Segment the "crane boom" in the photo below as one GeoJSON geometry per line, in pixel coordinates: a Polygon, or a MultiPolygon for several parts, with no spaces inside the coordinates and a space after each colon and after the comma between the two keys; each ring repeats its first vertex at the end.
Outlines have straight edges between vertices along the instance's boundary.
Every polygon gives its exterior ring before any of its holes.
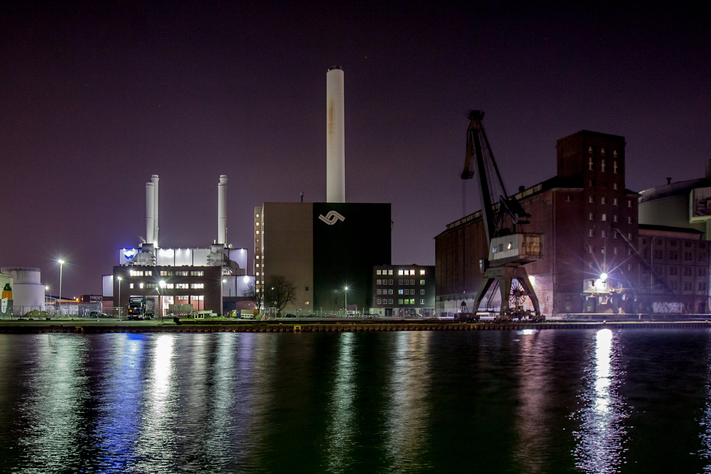
{"type": "Polygon", "coordinates": [[[472,110],[469,114],[470,123],[467,132],[467,143],[464,169],[461,175],[462,180],[475,178],[474,162],[478,176],[479,192],[488,250],[488,258],[481,259],[480,266],[484,279],[475,299],[474,311],[477,310],[482,300],[494,281],[498,281],[501,295],[501,308],[499,318],[505,320],[528,317],[537,320],[542,320],[538,300],[523,264],[538,260],[541,256],[543,235],[517,232],[517,226],[528,223],[526,218],[531,217],[514,197],[508,195],[483,126],[484,111],[472,110]],[[528,296],[534,308],[534,313],[523,310],[523,301],[528,296]],[[505,225],[508,217],[510,227],[505,225]]]}

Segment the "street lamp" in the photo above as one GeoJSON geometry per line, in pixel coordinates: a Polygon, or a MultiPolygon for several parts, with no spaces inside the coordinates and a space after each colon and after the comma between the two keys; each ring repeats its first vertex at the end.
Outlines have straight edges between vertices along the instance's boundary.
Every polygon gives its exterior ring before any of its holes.
{"type": "Polygon", "coordinates": [[[159,291],[159,310],[161,314],[161,320],[163,323],[163,291],[166,287],[166,283],[163,279],[159,282],[159,286],[161,291],[159,291]]]}
{"type": "Polygon", "coordinates": [[[220,312],[221,310],[221,315],[224,316],[224,285],[227,281],[227,279],[222,279],[221,292],[221,305],[220,312]]]}
{"type": "Polygon", "coordinates": [[[119,276],[117,277],[118,283],[118,318],[120,321],[121,317],[121,308],[122,310],[121,301],[121,286],[122,278],[123,277],[119,276]]]}
{"type": "Polygon", "coordinates": [[[59,289],[58,310],[60,317],[61,315],[61,308],[62,288],[62,275],[63,265],[65,261],[59,258],[58,262],[60,265],[60,280],[59,289]]]}
{"type": "Polygon", "coordinates": [[[347,305],[348,307],[347,298],[349,287],[347,286],[344,287],[345,295],[345,312],[346,316],[348,316],[348,312],[347,305]]]}

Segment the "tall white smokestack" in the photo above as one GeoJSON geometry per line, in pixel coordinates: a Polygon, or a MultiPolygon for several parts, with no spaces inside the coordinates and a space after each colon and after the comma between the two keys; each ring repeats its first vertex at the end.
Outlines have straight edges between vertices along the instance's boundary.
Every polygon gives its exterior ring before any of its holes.
{"type": "Polygon", "coordinates": [[[344,73],[337,65],[328,70],[327,75],[327,202],[345,202],[345,149],[344,126],[344,73]]]}
{"type": "Polygon", "coordinates": [[[226,244],[227,225],[226,224],[226,195],[227,175],[220,175],[218,187],[218,229],[217,244],[226,244]]]}
{"type": "Polygon", "coordinates": [[[152,175],[151,180],[154,186],[154,198],[153,211],[154,223],[153,240],[148,242],[154,243],[156,248],[160,247],[158,246],[159,237],[159,175],[152,175]]]}
{"type": "Polygon", "coordinates": [[[155,186],[153,182],[148,182],[146,185],[146,243],[153,243],[155,239],[154,233],[155,229],[155,210],[155,186]]]}

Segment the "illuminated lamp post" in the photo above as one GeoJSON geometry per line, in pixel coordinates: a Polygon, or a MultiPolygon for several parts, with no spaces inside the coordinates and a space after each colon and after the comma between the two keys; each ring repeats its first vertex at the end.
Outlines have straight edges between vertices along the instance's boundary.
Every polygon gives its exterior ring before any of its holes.
{"type": "Polygon", "coordinates": [[[118,283],[118,318],[120,321],[121,317],[121,311],[122,307],[121,302],[121,286],[122,278],[123,277],[119,276],[117,277],[118,283]]]}
{"type": "Polygon", "coordinates": [[[345,311],[346,317],[348,316],[348,312],[347,305],[348,307],[347,299],[349,287],[347,286],[344,287],[345,297],[345,311]]]}
{"type": "Polygon", "coordinates": [[[222,316],[224,316],[224,285],[227,281],[227,279],[222,279],[221,282],[222,282],[221,287],[221,304],[220,311],[222,316]]]}
{"type": "Polygon", "coordinates": [[[58,262],[60,265],[60,280],[59,289],[58,310],[60,317],[61,315],[61,308],[62,288],[62,275],[63,265],[65,261],[59,258],[58,262]]]}
{"type": "Polygon", "coordinates": [[[160,290],[159,291],[159,309],[161,316],[161,322],[163,322],[163,292],[166,286],[166,282],[162,279],[159,283],[160,290]]]}

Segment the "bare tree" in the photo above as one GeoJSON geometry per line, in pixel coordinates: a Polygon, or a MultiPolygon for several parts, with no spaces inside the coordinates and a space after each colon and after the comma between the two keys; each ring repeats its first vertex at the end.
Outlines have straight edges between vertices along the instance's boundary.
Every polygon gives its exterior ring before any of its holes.
{"type": "Polygon", "coordinates": [[[245,291],[243,291],[243,296],[248,297],[253,301],[258,312],[262,312],[261,311],[264,301],[264,292],[257,289],[255,283],[250,283],[245,291]]]}
{"type": "Polygon", "coordinates": [[[278,313],[281,313],[285,306],[294,300],[296,296],[296,288],[294,283],[281,275],[270,275],[266,282],[264,291],[265,303],[276,308],[278,313]]]}

